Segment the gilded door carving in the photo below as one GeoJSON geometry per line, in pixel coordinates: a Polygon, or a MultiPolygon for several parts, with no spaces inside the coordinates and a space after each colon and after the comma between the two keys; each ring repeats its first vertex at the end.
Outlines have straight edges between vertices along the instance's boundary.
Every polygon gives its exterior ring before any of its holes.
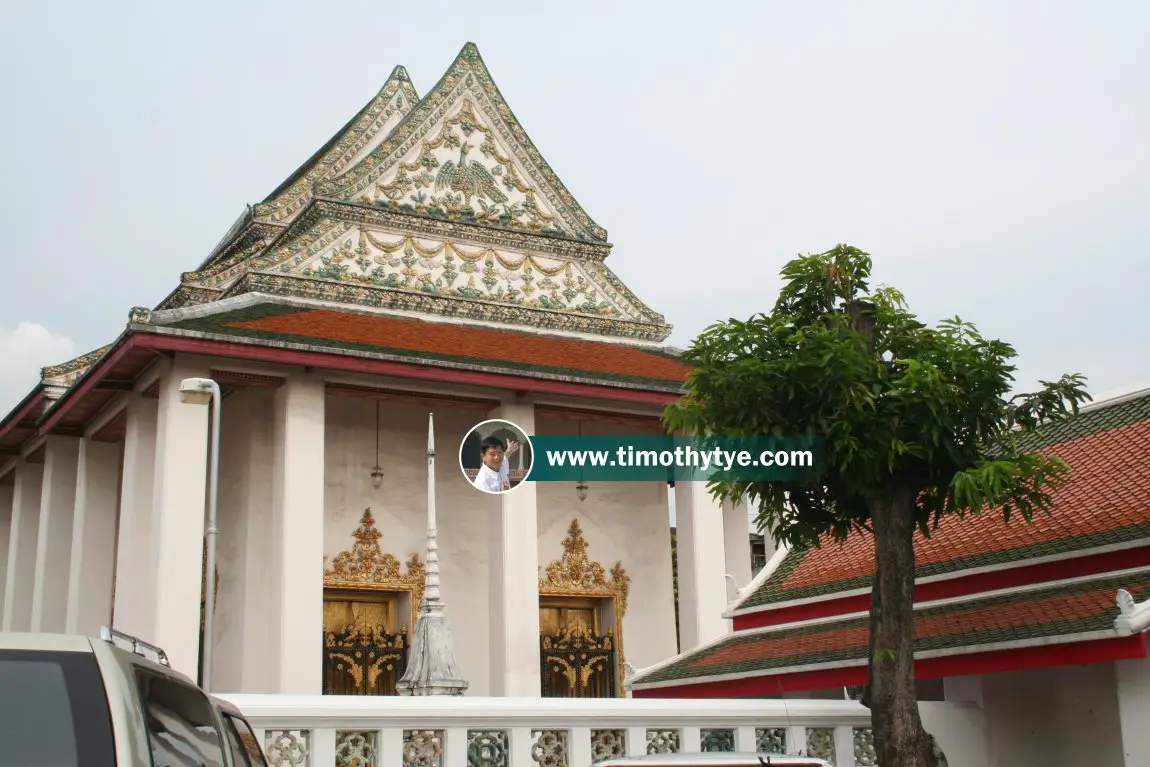
{"type": "Polygon", "coordinates": [[[572,600],[556,599],[542,603],[540,610],[540,639],[542,696],[549,697],[603,698],[616,696],[616,650],[613,631],[609,629],[605,632],[601,629],[601,600],[572,600]]]}
{"type": "Polygon", "coordinates": [[[396,695],[396,683],[404,672],[407,649],[406,631],[397,631],[395,624],[395,602],[387,599],[364,601],[333,596],[324,599],[324,666],[323,693],[338,695],[396,695]]]}

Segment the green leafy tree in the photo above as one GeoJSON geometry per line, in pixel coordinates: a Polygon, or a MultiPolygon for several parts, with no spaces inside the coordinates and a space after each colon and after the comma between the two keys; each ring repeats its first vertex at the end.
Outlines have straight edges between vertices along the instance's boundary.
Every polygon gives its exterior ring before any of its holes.
{"type": "Polygon", "coordinates": [[[967,515],[997,508],[1007,519],[1049,511],[1052,493],[1063,484],[1070,468],[1058,458],[1025,451],[1026,435],[1045,423],[1077,415],[1079,402],[1088,399],[1082,376],[1068,375],[1034,393],[1010,397],[1015,350],[1005,342],[983,338],[973,326],[956,318],[928,327],[907,310],[903,295],[891,288],[869,289],[872,262],[868,254],[843,244],[825,253],[797,258],[782,269],[784,284],[772,313],[717,324],[704,331],[682,357],[693,367],[683,398],[665,409],[664,424],[671,431],[727,436],[805,436],[823,439],[821,474],[798,483],[713,480],[711,494],[726,501],[746,497],[756,506],[759,529],[796,548],[844,541],[852,532],[875,536],[875,565],[870,608],[868,682],[862,700],[871,710],[878,762],[889,767],[934,767],[932,739],[922,726],[915,693],[913,658],[913,594],[915,575],[915,530],[928,537],[943,515],[967,515]]]}

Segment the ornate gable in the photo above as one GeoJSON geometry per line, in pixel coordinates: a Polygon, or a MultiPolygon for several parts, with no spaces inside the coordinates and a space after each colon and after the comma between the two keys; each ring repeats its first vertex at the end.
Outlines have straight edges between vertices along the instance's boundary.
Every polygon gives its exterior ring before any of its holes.
{"type": "Polygon", "coordinates": [[[353,168],[317,185],[316,195],[377,206],[387,210],[593,242],[606,242],[606,231],[594,223],[546,163],[503,99],[473,43],[465,46],[445,76],[400,123],[390,136],[353,168]]]}
{"type": "MultiPolygon", "coordinates": [[[[311,232],[321,236],[295,248],[284,247],[253,265],[274,274],[340,283],[342,287],[332,286],[331,294],[346,294],[346,287],[415,293],[436,297],[552,311],[661,327],[664,318],[642,303],[600,262],[523,248],[514,249],[447,236],[421,235],[399,230],[333,220],[312,227],[311,232]]],[[[462,310],[456,307],[450,313],[459,314],[462,310]]],[[[652,328],[656,337],[660,328],[652,328]]]]}
{"type": "Polygon", "coordinates": [[[300,212],[311,199],[316,184],[344,173],[353,168],[379,145],[405,117],[417,101],[417,94],[404,67],[397,65],[379,93],[334,137],[264,201],[255,206],[254,214],[257,219],[279,224],[287,223],[300,212]]]}
{"type": "Polygon", "coordinates": [[[73,359],[56,365],[41,368],[41,383],[45,386],[61,392],[74,384],[80,378],[98,361],[105,355],[112,345],[106,345],[73,359]]]}
{"type": "Polygon", "coordinates": [[[589,218],[544,161],[501,97],[474,45],[468,43],[433,90],[417,104],[406,72],[400,67],[377,96],[347,126],[264,202],[254,207],[199,271],[183,273],[180,286],[157,308],[167,310],[206,304],[250,293],[369,309],[475,319],[511,326],[569,331],[651,343],[664,341],[672,332],[662,316],[643,303],[603,264],[611,249],[604,231],[589,218]]]}

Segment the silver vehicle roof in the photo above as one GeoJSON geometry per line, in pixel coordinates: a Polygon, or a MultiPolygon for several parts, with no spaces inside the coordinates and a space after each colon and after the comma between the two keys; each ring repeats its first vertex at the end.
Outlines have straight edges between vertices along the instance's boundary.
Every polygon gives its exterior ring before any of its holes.
{"type": "MultiPolygon", "coordinates": [[[[0,632],[0,650],[15,650],[73,652],[90,654],[94,652],[94,645],[101,644],[109,648],[113,657],[121,664],[128,663],[143,664],[158,673],[176,678],[194,687],[199,686],[186,675],[172,668],[164,662],[143,652],[134,652],[123,645],[122,637],[119,644],[109,635],[102,637],[92,637],[80,634],[35,633],[25,632],[0,632]]],[[[209,694],[209,698],[217,708],[242,717],[240,710],[232,703],[209,694]]]]}

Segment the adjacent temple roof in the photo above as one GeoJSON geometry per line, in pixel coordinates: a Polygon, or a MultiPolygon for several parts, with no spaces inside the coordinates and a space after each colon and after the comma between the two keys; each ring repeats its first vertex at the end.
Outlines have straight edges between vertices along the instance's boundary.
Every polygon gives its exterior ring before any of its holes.
{"type": "MultiPolygon", "coordinates": [[[[1068,484],[1055,495],[1052,514],[1005,524],[999,509],[964,519],[946,518],[928,540],[916,533],[916,671],[922,677],[1042,665],[1116,658],[1125,653],[1146,654],[1145,637],[1124,630],[1118,621],[1127,614],[1117,597],[1120,588],[1139,601],[1150,599],[1150,390],[1085,407],[1079,417],[1051,428],[1027,447],[1063,457],[1072,468],[1068,484]]],[[[635,675],[635,694],[718,684],[732,695],[743,689],[769,693],[864,683],[867,660],[867,626],[874,553],[872,537],[859,534],[840,545],[828,540],[816,549],[784,551],[746,588],[730,612],[735,633],[635,675]]]]}
{"type": "Polygon", "coordinates": [[[42,371],[42,383],[0,423],[0,455],[10,454],[50,421],[73,431],[158,354],[184,349],[281,361],[297,353],[321,354],[328,365],[333,355],[454,370],[644,391],[665,398],[680,391],[687,370],[662,343],[672,331],[661,316],[637,298],[604,263],[612,248],[605,230],[592,220],[546,162],[504,100],[474,44],[466,44],[436,86],[420,98],[403,66],[395,68],[381,89],[329,140],[259,204],[250,205],[196,270],[184,273],[177,288],[153,309],[134,308],[116,342],[42,371]],[[83,387],[83,405],[65,404],[83,387]]]}

